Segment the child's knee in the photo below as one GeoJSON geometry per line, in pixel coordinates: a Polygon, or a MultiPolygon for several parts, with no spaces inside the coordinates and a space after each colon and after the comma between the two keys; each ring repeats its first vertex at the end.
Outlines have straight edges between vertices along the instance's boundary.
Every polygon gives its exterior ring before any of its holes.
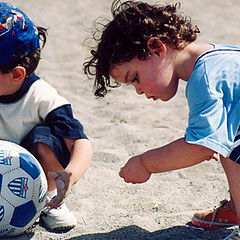
{"type": "Polygon", "coordinates": [[[32,147],[32,152],[35,157],[40,161],[44,159],[48,156],[52,155],[53,153],[51,149],[47,144],[39,142],[39,143],[34,144],[33,149],[32,147]]]}
{"type": "Polygon", "coordinates": [[[46,167],[48,169],[56,168],[59,169],[65,169],[69,162],[68,158],[69,159],[70,154],[68,150],[64,151],[60,151],[59,149],[53,149],[48,144],[40,142],[38,142],[31,146],[31,148],[30,152],[32,153],[42,166],[42,167],[46,167]]]}
{"type": "Polygon", "coordinates": [[[37,143],[35,147],[36,151],[36,157],[43,168],[46,172],[51,171],[58,171],[63,170],[63,168],[57,158],[49,145],[42,143],[37,143]]]}
{"type": "Polygon", "coordinates": [[[36,144],[37,146],[37,151],[40,156],[44,156],[46,154],[53,151],[51,149],[47,144],[43,143],[40,142],[36,144]]]}

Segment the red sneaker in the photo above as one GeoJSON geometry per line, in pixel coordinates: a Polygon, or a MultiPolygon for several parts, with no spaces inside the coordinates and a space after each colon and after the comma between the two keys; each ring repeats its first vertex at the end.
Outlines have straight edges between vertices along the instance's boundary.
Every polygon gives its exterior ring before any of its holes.
{"type": "Polygon", "coordinates": [[[191,221],[194,226],[200,227],[205,229],[212,230],[218,228],[223,228],[238,225],[238,219],[236,213],[233,212],[230,208],[230,201],[224,200],[223,200],[218,208],[214,207],[214,209],[212,210],[208,210],[200,212],[195,213],[191,221]]]}

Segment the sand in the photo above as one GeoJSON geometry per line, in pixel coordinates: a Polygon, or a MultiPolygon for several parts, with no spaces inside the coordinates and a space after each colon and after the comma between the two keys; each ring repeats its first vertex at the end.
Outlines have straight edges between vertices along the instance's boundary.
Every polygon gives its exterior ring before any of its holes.
{"type": "MultiPolygon", "coordinates": [[[[119,170],[131,156],[141,153],[151,148],[155,148],[183,136],[187,125],[187,116],[188,110],[186,100],[184,95],[185,83],[181,83],[176,97],[168,102],[153,102],[135,94],[133,88],[124,86],[113,90],[103,99],[95,99],[92,90],[93,82],[84,75],[82,69],[83,62],[89,55],[89,50],[83,43],[85,39],[91,35],[90,29],[93,21],[100,16],[106,16],[110,18],[110,0],[11,0],[10,2],[21,8],[34,20],[36,24],[48,28],[48,39],[37,73],[50,83],[73,104],[75,117],[79,119],[85,127],[85,131],[92,143],[94,151],[93,161],[85,175],[72,189],[66,202],[70,210],[73,211],[78,220],[78,226],[66,233],[58,233],[50,232],[38,225],[28,233],[11,239],[24,240],[55,240],[59,239],[76,240],[141,240],[166,239],[177,240],[220,239],[229,234],[231,229],[208,231],[195,228],[189,223],[194,212],[205,208],[212,207],[228,196],[228,185],[220,163],[215,161],[207,161],[191,168],[153,175],[149,181],[141,185],[126,184],[118,175],[119,170]]],[[[240,5],[238,0],[182,0],[182,9],[199,27],[201,32],[197,42],[239,44],[239,19],[240,5]]]]}

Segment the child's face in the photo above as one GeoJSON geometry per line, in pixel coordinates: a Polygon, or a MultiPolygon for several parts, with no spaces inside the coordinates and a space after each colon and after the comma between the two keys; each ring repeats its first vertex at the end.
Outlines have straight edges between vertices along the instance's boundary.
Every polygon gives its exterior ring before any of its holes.
{"type": "Polygon", "coordinates": [[[134,85],[135,89],[138,94],[145,94],[146,98],[155,100],[160,99],[164,101],[167,101],[173,97],[176,93],[178,85],[179,80],[177,76],[174,72],[173,64],[166,59],[167,58],[162,59],[156,54],[152,54],[144,60],[140,60],[137,58],[135,58],[130,61],[115,65],[111,68],[110,73],[111,77],[120,83],[124,83],[128,85],[134,85]]]}
{"type": "Polygon", "coordinates": [[[10,95],[16,92],[21,86],[25,79],[26,75],[26,71],[24,67],[20,66],[16,66],[12,71],[8,73],[4,73],[0,71],[0,96],[3,95],[10,95]]]}
{"type": "Polygon", "coordinates": [[[13,85],[12,80],[11,73],[2,73],[0,70],[0,95],[8,95],[13,93],[12,91],[13,85]]]}
{"type": "MultiPolygon", "coordinates": [[[[18,70],[18,68],[23,68],[21,67],[15,67],[14,70],[8,73],[4,73],[0,71],[0,96],[3,95],[10,95],[16,92],[20,87],[24,79],[25,75],[21,74],[21,70],[18,70]]],[[[25,72],[25,70],[22,71],[25,72]]]]}

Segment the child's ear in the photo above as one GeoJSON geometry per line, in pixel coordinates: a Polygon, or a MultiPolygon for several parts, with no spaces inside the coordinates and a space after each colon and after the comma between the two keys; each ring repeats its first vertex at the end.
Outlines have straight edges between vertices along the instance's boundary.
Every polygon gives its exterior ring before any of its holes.
{"type": "Polygon", "coordinates": [[[12,71],[13,80],[12,78],[12,80],[14,84],[17,84],[22,83],[23,79],[24,80],[26,76],[26,69],[24,67],[20,66],[16,66],[12,71]]]}
{"type": "Polygon", "coordinates": [[[166,54],[166,46],[159,38],[155,37],[152,37],[148,39],[147,44],[149,51],[150,49],[151,54],[155,54],[162,58],[165,58],[166,54]]]}

